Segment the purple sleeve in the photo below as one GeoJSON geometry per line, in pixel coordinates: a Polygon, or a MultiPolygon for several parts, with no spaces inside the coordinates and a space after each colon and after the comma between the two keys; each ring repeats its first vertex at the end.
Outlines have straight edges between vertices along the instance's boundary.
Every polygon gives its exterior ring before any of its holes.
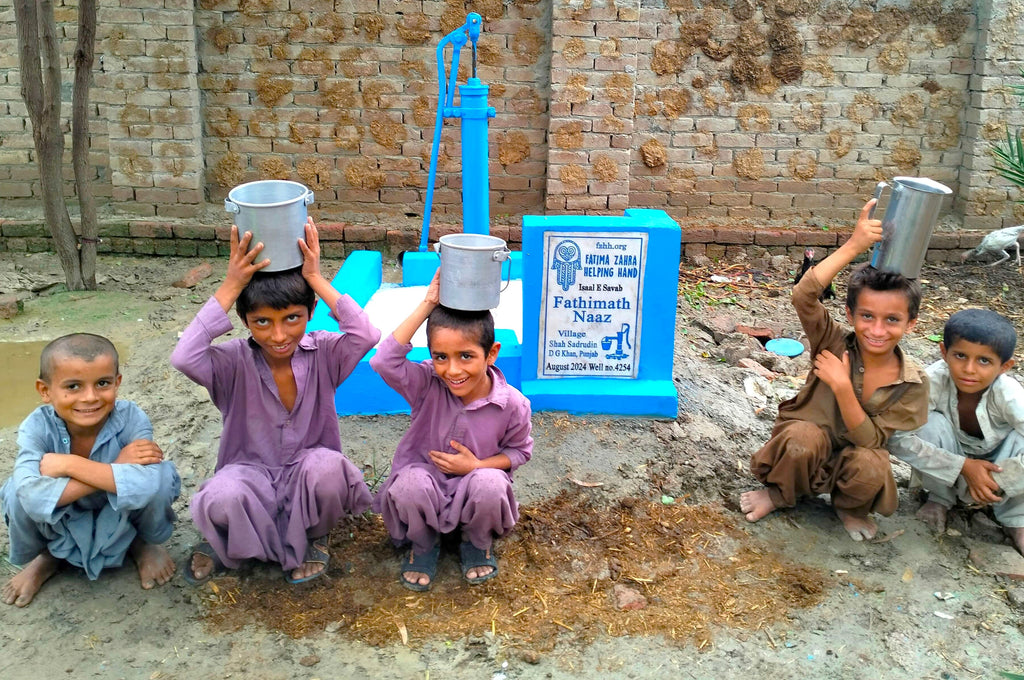
{"type": "Polygon", "coordinates": [[[341,333],[325,332],[318,333],[317,343],[328,351],[332,359],[332,377],[336,388],[348,377],[360,361],[379,341],[381,333],[376,327],[372,325],[367,314],[349,295],[344,294],[338,300],[332,313],[333,317],[337,320],[341,333]]]}
{"type": "Polygon", "coordinates": [[[232,323],[215,298],[211,297],[204,305],[183,333],[170,358],[172,366],[197,383],[207,388],[216,404],[217,399],[214,393],[217,381],[218,367],[222,360],[221,355],[212,345],[212,340],[232,330],[232,323]]]}
{"type": "Polygon", "coordinates": [[[370,365],[386,383],[401,395],[415,409],[421,400],[432,377],[433,369],[425,365],[409,361],[406,356],[412,349],[411,343],[403,345],[396,341],[393,334],[389,334],[379,345],[375,354],[370,360],[370,365]]]}
{"type": "Polygon", "coordinates": [[[533,440],[531,434],[532,427],[531,420],[531,408],[528,400],[524,396],[509,405],[511,412],[508,427],[502,439],[499,443],[499,453],[505,454],[511,462],[510,473],[530,459],[532,455],[533,440]]]}

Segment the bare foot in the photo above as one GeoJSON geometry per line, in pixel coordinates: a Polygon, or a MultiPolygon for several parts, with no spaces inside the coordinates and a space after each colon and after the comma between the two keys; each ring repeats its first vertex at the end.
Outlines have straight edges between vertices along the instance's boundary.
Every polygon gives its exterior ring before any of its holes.
{"type": "Polygon", "coordinates": [[[201,581],[205,579],[211,574],[215,567],[213,559],[196,551],[192,556],[190,567],[193,578],[197,581],[201,581]]]}
{"type": "Polygon", "coordinates": [[[740,503],[740,508],[748,522],[756,522],[774,511],[776,507],[767,488],[763,488],[752,491],[745,492],[741,494],[740,503]]]}
{"type": "Polygon", "coordinates": [[[948,511],[946,507],[936,502],[929,500],[922,505],[915,514],[915,517],[924,523],[934,532],[940,534],[944,533],[946,529],[947,517],[948,511]]]}
{"type": "Polygon", "coordinates": [[[1006,534],[1012,539],[1018,552],[1024,555],[1024,527],[1008,527],[1004,526],[1003,529],[1006,534]]]}
{"type": "Polygon", "coordinates": [[[168,582],[174,574],[176,568],[170,556],[162,546],[145,543],[142,539],[136,537],[130,548],[130,553],[137,566],[142,588],[148,590],[168,582]]]}
{"type": "Polygon", "coordinates": [[[841,509],[836,508],[836,513],[851,537],[855,541],[871,540],[877,534],[878,528],[876,523],[868,516],[861,517],[853,515],[841,509]]]}
{"type": "Polygon", "coordinates": [[[31,561],[5,584],[2,590],[2,598],[5,604],[23,607],[28,605],[42,586],[56,571],[60,561],[45,551],[31,561]]]}

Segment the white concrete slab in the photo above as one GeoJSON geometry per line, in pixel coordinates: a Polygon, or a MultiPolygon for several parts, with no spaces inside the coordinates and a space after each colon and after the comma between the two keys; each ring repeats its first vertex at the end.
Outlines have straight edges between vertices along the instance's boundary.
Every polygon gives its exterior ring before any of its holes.
{"type": "MultiPolygon", "coordinates": [[[[382,333],[382,338],[386,338],[409,314],[423,298],[427,286],[412,286],[404,287],[384,284],[371,298],[366,305],[365,309],[371,321],[382,333]]],[[[501,293],[499,307],[491,311],[494,317],[496,329],[507,329],[514,332],[518,341],[522,343],[522,281],[512,280],[505,291],[501,293]]],[[[414,336],[412,342],[414,347],[427,347],[424,324],[414,336]]]]}

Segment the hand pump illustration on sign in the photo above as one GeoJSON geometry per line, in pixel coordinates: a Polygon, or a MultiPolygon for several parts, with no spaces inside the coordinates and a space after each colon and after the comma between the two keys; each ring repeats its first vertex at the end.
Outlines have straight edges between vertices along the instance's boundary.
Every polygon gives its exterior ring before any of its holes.
{"type": "Polygon", "coordinates": [[[635,378],[637,374],[638,341],[640,329],[643,270],[647,240],[647,233],[549,233],[545,240],[546,271],[543,298],[539,377],[590,376],[635,378]]]}

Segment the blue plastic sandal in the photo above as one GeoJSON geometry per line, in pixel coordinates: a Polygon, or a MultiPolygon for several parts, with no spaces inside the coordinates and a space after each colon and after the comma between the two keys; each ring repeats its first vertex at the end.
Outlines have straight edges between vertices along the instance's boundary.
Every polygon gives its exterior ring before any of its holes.
{"type": "Polygon", "coordinates": [[[399,575],[400,582],[407,589],[418,592],[428,591],[433,583],[435,576],[440,553],[440,544],[435,544],[432,549],[425,553],[417,555],[414,550],[410,547],[408,559],[404,560],[399,575]],[[411,572],[426,574],[430,581],[426,584],[422,584],[405,579],[405,574],[411,572]]]}
{"type": "Polygon", "coordinates": [[[467,582],[472,585],[476,585],[494,578],[498,575],[498,563],[492,546],[489,550],[479,549],[469,541],[465,541],[460,544],[460,559],[462,572],[467,582]],[[492,571],[485,575],[471,578],[466,575],[470,569],[491,565],[492,571]]]}

